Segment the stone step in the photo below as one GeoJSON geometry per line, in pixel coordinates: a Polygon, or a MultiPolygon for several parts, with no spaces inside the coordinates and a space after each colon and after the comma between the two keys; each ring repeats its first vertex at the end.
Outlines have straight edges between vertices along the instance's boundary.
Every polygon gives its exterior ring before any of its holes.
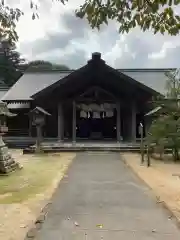
{"type": "MultiPolygon", "coordinates": [[[[132,148],[134,147],[129,148],[113,147],[55,147],[45,147],[47,148],[42,148],[43,152],[47,153],[56,152],[76,152],[91,151],[102,152],[100,151],[117,152],[140,152],[140,148],[132,148]]],[[[35,148],[33,147],[28,147],[30,148],[25,148],[23,151],[24,154],[33,153],[35,153],[35,148]]]]}

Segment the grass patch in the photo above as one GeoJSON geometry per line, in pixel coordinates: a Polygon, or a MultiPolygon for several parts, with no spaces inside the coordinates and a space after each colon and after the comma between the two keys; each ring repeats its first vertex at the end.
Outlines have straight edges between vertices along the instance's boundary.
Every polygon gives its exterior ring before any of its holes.
{"type": "Polygon", "coordinates": [[[23,169],[15,172],[8,176],[0,176],[0,204],[5,203],[5,204],[12,203],[20,203],[34,196],[34,195],[43,193],[46,189],[52,182],[55,177],[59,174],[63,174],[67,168],[69,163],[72,158],[67,154],[54,154],[49,155],[32,155],[26,156],[27,159],[23,163],[23,169]]]}

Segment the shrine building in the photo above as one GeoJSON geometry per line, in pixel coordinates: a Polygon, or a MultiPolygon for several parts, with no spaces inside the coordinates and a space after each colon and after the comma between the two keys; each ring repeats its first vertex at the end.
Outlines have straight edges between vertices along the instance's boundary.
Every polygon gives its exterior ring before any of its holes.
{"type": "Polygon", "coordinates": [[[52,115],[47,117],[43,130],[43,134],[44,138],[50,138],[65,141],[76,142],[80,140],[89,140],[94,141],[99,140],[103,141],[107,140],[121,142],[121,141],[130,142],[134,142],[140,138],[138,128],[140,121],[144,127],[144,135],[146,135],[146,130],[149,124],[145,115],[152,107],[150,103],[153,96],[165,93],[165,87],[166,79],[165,72],[174,69],[115,69],[111,67],[102,59],[100,53],[93,53],[91,58],[86,65],[76,70],[66,71],[57,71],[25,72],[21,78],[5,93],[1,99],[6,102],[11,112],[18,113],[16,117],[8,119],[8,123],[9,129],[8,136],[21,137],[34,137],[36,134],[35,128],[32,124],[28,114],[33,109],[38,106],[52,115]]]}

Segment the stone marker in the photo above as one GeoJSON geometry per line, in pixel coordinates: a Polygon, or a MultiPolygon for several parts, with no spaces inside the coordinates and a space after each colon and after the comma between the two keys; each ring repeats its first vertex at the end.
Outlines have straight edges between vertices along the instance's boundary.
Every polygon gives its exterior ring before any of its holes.
{"type": "Polygon", "coordinates": [[[7,104],[1,101],[0,102],[0,174],[8,174],[8,173],[13,171],[18,168],[19,168],[19,164],[13,159],[6,145],[3,141],[3,140],[2,136],[6,133],[8,132],[8,128],[6,124],[6,118],[16,116],[16,114],[11,113],[7,107],[7,104]]]}

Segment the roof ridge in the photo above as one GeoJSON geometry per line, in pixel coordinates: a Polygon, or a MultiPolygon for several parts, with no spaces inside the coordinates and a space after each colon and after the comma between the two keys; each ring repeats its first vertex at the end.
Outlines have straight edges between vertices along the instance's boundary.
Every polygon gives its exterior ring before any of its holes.
{"type": "MultiPolygon", "coordinates": [[[[173,71],[177,69],[178,68],[117,68],[115,69],[119,71],[134,72],[158,72],[173,71]]],[[[41,73],[52,73],[56,72],[61,73],[70,73],[77,70],[77,69],[62,70],[56,69],[34,69],[31,71],[32,70],[27,70],[23,72],[26,73],[30,73],[34,74],[41,73]]]]}
{"type": "Polygon", "coordinates": [[[125,71],[140,72],[158,72],[173,71],[177,69],[178,68],[124,68],[122,69],[116,69],[119,71],[125,71]]]}

